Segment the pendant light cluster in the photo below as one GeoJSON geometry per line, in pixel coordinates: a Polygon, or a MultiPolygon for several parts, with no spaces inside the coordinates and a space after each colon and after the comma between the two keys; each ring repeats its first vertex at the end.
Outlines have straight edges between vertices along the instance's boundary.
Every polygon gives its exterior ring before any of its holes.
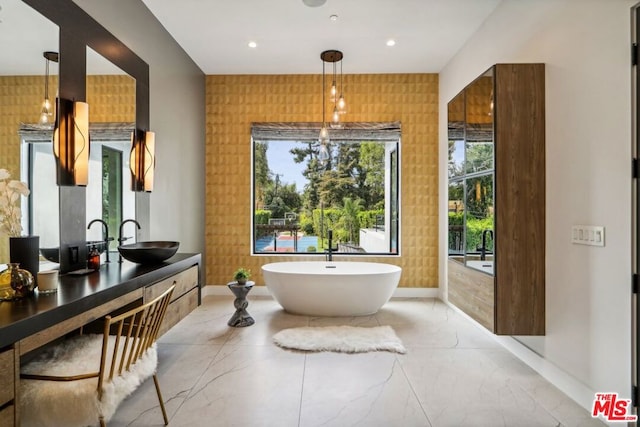
{"type": "Polygon", "coordinates": [[[52,118],[53,114],[53,106],[49,98],[49,66],[51,61],[56,62],[56,64],[59,60],[59,56],[58,52],[46,51],[42,53],[45,59],[45,66],[44,97],[43,101],[39,120],[40,124],[45,124],[49,123],[52,118]]]}
{"type": "Polygon", "coordinates": [[[331,128],[341,128],[340,116],[346,113],[346,104],[343,92],[343,79],[342,66],[343,52],[336,50],[326,50],[321,53],[320,57],[322,61],[322,126],[319,137],[320,146],[320,150],[319,154],[320,160],[327,160],[329,156],[327,145],[329,142],[329,138],[326,119],[326,111],[328,107],[332,110],[330,125],[331,128]],[[332,78],[331,86],[329,90],[329,106],[326,102],[327,89],[326,88],[326,64],[331,62],[332,68],[331,78],[332,78]],[[338,62],[340,66],[340,70],[339,77],[337,72],[338,62]]]}

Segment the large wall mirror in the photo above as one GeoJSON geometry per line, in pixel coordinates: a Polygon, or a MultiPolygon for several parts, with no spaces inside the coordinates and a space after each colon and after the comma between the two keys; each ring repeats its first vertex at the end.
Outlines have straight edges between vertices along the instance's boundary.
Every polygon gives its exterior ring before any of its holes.
{"type": "MultiPolygon", "coordinates": [[[[113,237],[119,225],[124,219],[135,218],[135,193],[131,191],[131,177],[129,161],[129,154],[131,150],[131,134],[135,128],[135,79],[92,49],[87,47],[87,101],[90,106],[89,114],[90,128],[90,145],[89,182],[87,186],[86,203],[87,220],[88,224],[96,218],[105,222],[113,237]]],[[[87,240],[91,242],[106,239],[105,228],[97,224],[87,230],[87,240]]],[[[111,250],[117,249],[115,240],[109,243],[111,250]]]]}
{"type": "Polygon", "coordinates": [[[448,220],[449,224],[448,243],[449,258],[463,263],[467,266],[490,274],[494,273],[494,171],[493,90],[493,76],[490,70],[473,82],[448,103],[448,220]]]}
{"type": "MultiPolygon", "coordinates": [[[[86,208],[87,226],[95,219],[102,220],[97,225],[87,229],[87,245],[97,244],[99,250],[117,249],[113,233],[124,218],[135,218],[135,195],[131,190],[131,177],[129,165],[129,155],[131,148],[131,133],[135,127],[135,80],[113,64],[91,49],[87,47],[87,101],[90,106],[89,114],[90,126],[89,180],[86,189],[86,208]]],[[[59,263],[59,231],[53,224],[59,224],[59,202],[58,187],[55,181],[55,162],[52,145],[52,123],[47,123],[21,124],[20,131],[21,143],[21,168],[23,179],[29,184],[32,194],[25,205],[25,229],[30,235],[39,235],[42,255],[49,261],[59,263]]]]}
{"type": "MultiPolygon", "coordinates": [[[[19,130],[22,123],[39,123],[46,90],[48,88],[48,98],[53,104],[58,90],[58,62],[49,61],[49,72],[48,87],[45,87],[46,60],[42,53],[47,52],[59,52],[59,27],[27,4],[19,0],[3,1],[0,13],[0,55],[3,59],[0,63],[0,168],[7,169],[11,174],[13,179],[20,179],[31,183],[31,189],[39,194],[47,193],[47,197],[41,200],[41,207],[49,213],[46,220],[30,224],[28,200],[24,199],[22,220],[23,234],[38,234],[44,244],[58,245],[59,239],[58,214],[58,193],[57,188],[45,190],[46,182],[32,182],[27,166],[29,155],[40,160],[46,151],[42,145],[30,152],[24,148],[19,130]]],[[[2,238],[0,242],[0,259],[9,260],[8,239],[2,238]]],[[[48,181],[55,185],[55,173],[51,166],[43,163],[43,174],[54,173],[48,181]]],[[[53,117],[46,117],[52,121],[53,117]]]]}
{"type": "MultiPolygon", "coordinates": [[[[45,0],[7,0],[0,11],[0,52],[4,60],[0,63],[0,83],[4,86],[0,92],[0,168],[6,168],[15,176],[29,182],[33,192],[23,207],[30,215],[23,215],[24,234],[39,234],[41,248],[58,246],[61,273],[85,267],[87,240],[99,240],[105,237],[101,225],[87,230],[88,223],[95,218],[104,221],[112,231],[111,236],[117,235],[117,224],[124,219],[136,218],[143,228],[137,234],[137,238],[147,238],[149,233],[149,194],[131,192],[129,165],[130,135],[133,128],[149,130],[149,66],[71,0],[52,2],[45,0]],[[53,117],[50,123],[37,123],[45,91],[45,58],[42,53],[47,51],[59,52],[59,63],[49,61],[49,99],[53,102],[57,96],[65,99],[88,102],[90,114],[90,174],[88,187],[57,187],[50,146],[53,117]]],[[[8,259],[8,245],[0,239],[0,259],[8,259]]]]}

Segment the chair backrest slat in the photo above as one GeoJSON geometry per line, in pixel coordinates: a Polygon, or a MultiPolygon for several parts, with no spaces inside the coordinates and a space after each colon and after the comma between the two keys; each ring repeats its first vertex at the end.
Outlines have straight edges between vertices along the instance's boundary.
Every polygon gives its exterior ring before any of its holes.
{"type": "Polygon", "coordinates": [[[175,285],[168,289],[161,295],[146,304],[114,317],[106,316],[105,322],[102,353],[100,367],[98,385],[98,397],[101,398],[104,381],[112,381],[114,376],[120,375],[127,370],[146,354],[147,350],[154,345],[157,339],[159,329],[170,301],[175,285]],[[110,340],[109,337],[113,325],[115,332],[115,338],[110,340]],[[109,349],[111,341],[113,342],[113,348],[109,349]]]}

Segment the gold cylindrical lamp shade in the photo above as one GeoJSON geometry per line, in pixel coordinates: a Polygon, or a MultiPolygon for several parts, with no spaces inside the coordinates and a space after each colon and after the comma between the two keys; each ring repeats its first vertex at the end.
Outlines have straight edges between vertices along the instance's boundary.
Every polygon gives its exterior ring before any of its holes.
{"type": "Polygon", "coordinates": [[[132,175],[132,191],[143,192],[151,192],[153,189],[155,158],[155,132],[143,131],[138,129],[132,133],[131,139],[132,141],[132,148],[130,154],[130,168],[132,175]]]}
{"type": "Polygon", "coordinates": [[[53,147],[57,170],[57,186],[86,186],[88,182],[89,148],[89,108],[88,103],[57,98],[56,118],[53,136],[53,147]]]}

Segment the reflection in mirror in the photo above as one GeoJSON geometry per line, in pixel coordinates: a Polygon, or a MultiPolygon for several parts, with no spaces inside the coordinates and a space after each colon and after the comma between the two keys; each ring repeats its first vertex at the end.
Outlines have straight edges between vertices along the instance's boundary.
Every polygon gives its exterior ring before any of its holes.
{"type": "Polygon", "coordinates": [[[474,81],[465,89],[464,164],[464,229],[465,265],[493,275],[494,247],[493,234],[494,224],[494,166],[493,121],[493,83],[492,69],[474,81]]]}
{"type": "Polygon", "coordinates": [[[493,84],[492,69],[473,82],[448,103],[448,254],[450,259],[464,263],[468,266],[493,275],[494,249],[493,233],[494,225],[494,160],[493,127],[493,84]]]}
{"type": "Polygon", "coordinates": [[[465,220],[465,239],[466,261],[467,265],[489,273],[493,272],[494,247],[493,236],[493,205],[493,187],[494,177],[492,173],[465,179],[464,185],[466,190],[465,207],[466,211],[465,220]]]}
{"type": "MultiPolygon", "coordinates": [[[[46,63],[43,53],[47,51],[58,51],[58,27],[22,1],[13,0],[2,2],[0,34],[0,112],[0,168],[8,169],[13,178],[22,180],[32,187],[26,166],[28,150],[22,146],[22,138],[19,133],[20,123],[38,123],[45,94],[44,78],[46,63]]],[[[59,229],[55,216],[51,216],[39,226],[37,231],[30,229],[28,219],[29,201],[34,198],[23,199],[22,211],[26,214],[22,214],[23,235],[34,234],[40,235],[40,241],[58,241],[59,229]]],[[[50,62],[49,95],[53,100],[57,92],[58,63],[50,62]]],[[[0,240],[0,264],[9,261],[8,239],[4,238],[0,240]]],[[[57,188],[49,195],[57,199],[57,188]]],[[[55,173],[50,178],[55,184],[55,173]]],[[[39,190],[43,183],[38,183],[39,190]]]]}
{"type": "Polygon", "coordinates": [[[59,244],[59,203],[58,188],[55,181],[56,171],[56,164],[52,149],[51,137],[52,133],[48,130],[42,133],[38,133],[40,137],[35,135],[31,136],[22,129],[23,140],[22,149],[25,161],[22,165],[22,170],[28,171],[29,178],[28,180],[31,191],[30,202],[25,212],[29,212],[26,228],[30,234],[40,236],[40,248],[56,248],[59,244]]]}
{"type": "Polygon", "coordinates": [[[331,248],[331,252],[355,254],[399,254],[399,155],[400,137],[399,122],[394,131],[375,129],[377,124],[348,124],[354,126],[373,126],[373,130],[344,129],[330,136],[330,143],[323,146],[318,142],[319,124],[302,129],[305,124],[255,124],[252,130],[254,191],[253,216],[254,231],[253,240],[253,253],[316,253],[323,254],[331,248]]]}
{"type": "MultiPolygon", "coordinates": [[[[86,199],[87,224],[96,218],[104,221],[108,226],[110,237],[117,236],[118,227],[123,219],[135,218],[135,195],[131,190],[131,174],[129,164],[129,154],[131,150],[131,133],[135,127],[135,79],[87,46],[87,101],[89,105],[89,120],[94,129],[100,128],[103,132],[91,132],[90,171],[89,185],[87,186],[86,199]]],[[[87,241],[99,241],[105,238],[103,226],[96,225],[87,230],[87,241]]],[[[112,250],[116,249],[117,243],[114,239],[109,245],[112,250]]]]}
{"type": "Polygon", "coordinates": [[[464,100],[464,93],[462,92],[448,103],[448,177],[449,181],[448,194],[448,252],[450,259],[455,260],[460,262],[464,262],[464,190],[463,184],[464,170],[464,109],[465,105],[464,100]]]}

